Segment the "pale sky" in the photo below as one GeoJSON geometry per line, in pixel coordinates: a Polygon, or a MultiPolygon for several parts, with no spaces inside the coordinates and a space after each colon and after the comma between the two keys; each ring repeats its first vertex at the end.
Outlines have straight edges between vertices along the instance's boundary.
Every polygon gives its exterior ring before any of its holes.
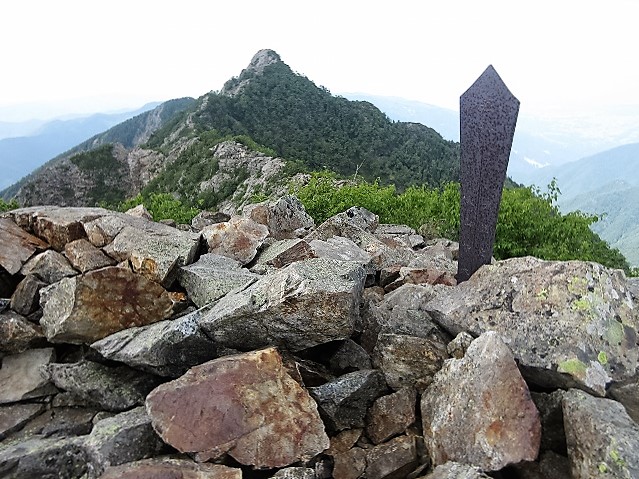
{"type": "Polygon", "coordinates": [[[227,79],[238,74],[260,48],[274,49],[290,67],[336,94],[354,92],[402,97],[456,109],[460,96],[491,63],[528,113],[539,115],[593,115],[601,109],[619,105],[639,111],[639,0],[519,0],[323,1],[281,0],[178,1],[114,0],[103,2],[80,0],[4,0],[0,7],[0,121],[15,119],[24,103],[43,102],[65,104],[71,114],[82,108],[105,111],[186,96],[197,97],[211,90],[219,90],[227,79]]]}

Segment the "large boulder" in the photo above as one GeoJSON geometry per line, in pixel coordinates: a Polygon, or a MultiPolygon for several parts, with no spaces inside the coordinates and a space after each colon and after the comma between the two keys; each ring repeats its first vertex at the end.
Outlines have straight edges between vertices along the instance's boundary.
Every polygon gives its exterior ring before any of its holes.
{"type": "Polygon", "coordinates": [[[541,427],[539,414],[530,396],[529,390],[520,373],[509,349],[495,332],[487,332],[473,342],[462,359],[451,359],[446,362],[421,399],[421,407],[424,437],[433,465],[437,466],[450,460],[475,465],[487,471],[499,470],[510,464],[536,459],[540,447],[541,427]]]}
{"type": "Polygon", "coordinates": [[[563,410],[567,444],[573,479],[582,479],[598,477],[632,478],[639,477],[639,426],[628,415],[621,404],[612,400],[593,397],[580,390],[569,390],[563,397],[563,410]]]}
{"type": "Polygon", "coordinates": [[[233,217],[227,222],[213,224],[202,229],[202,234],[208,245],[209,252],[229,257],[238,261],[243,265],[251,262],[256,255],[257,251],[268,236],[269,232],[267,227],[248,218],[238,217],[233,217]]]}
{"type": "Polygon", "coordinates": [[[73,268],[67,259],[61,254],[53,250],[48,250],[35,256],[25,263],[20,272],[23,276],[30,275],[34,275],[46,283],[51,284],[57,282],[66,277],[71,277],[80,273],[73,268]]]}
{"type": "Polygon", "coordinates": [[[91,343],[120,330],[130,327],[152,323],[169,317],[172,312],[173,302],[169,294],[160,285],[132,272],[125,268],[107,267],[89,272],[83,275],[65,279],[41,290],[41,302],[44,311],[41,323],[48,340],[52,342],[83,343],[91,343]]]}
{"type": "Polygon", "coordinates": [[[329,447],[329,441],[315,403],[305,390],[289,376],[276,349],[268,349],[220,358],[190,369],[183,377],[157,387],[147,398],[147,408],[155,429],[165,442],[182,452],[196,453],[199,460],[205,461],[227,453],[242,464],[263,468],[283,467],[299,461],[307,460],[329,447]]]}
{"type": "Polygon", "coordinates": [[[243,215],[258,223],[267,226],[270,236],[276,239],[289,239],[303,236],[315,226],[314,220],[308,215],[299,199],[294,196],[286,195],[276,200],[248,205],[243,208],[243,215]]]}
{"type": "Polygon", "coordinates": [[[200,322],[201,329],[220,345],[241,350],[253,349],[271,344],[280,345],[294,351],[303,349],[335,340],[346,339],[353,333],[355,324],[359,316],[359,307],[365,275],[361,266],[355,263],[315,258],[294,263],[287,267],[267,275],[244,290],[227,295],[218,301],[211,310],[200,322]]]}
{"type": "Polygon", "coordinates": [[[19,227],[9,218],[0,218],[0,266],[6,270],[11,275],[18,273],[26,261],[37,251],[41,251],[46,249],[50,246],[40,239],[24,231],[19,227]]]}
{"type": "Polygon", "coordinates": [[[635,375],[638,360],[637,335],[639,319],[638,306],[631,296],[623,271],[609,269],[595,263],[547,261],[529,257],[506,260],[480,268],[467,282],[438,296],[427,304],[425,308],[434,320],[454,335],[462,331],[467,331],[476,336],[490,330],[497,331],[513,352],[527,379],[546,387],[578,387],[604,396],[609,383],[624,380],[635,375]]]}

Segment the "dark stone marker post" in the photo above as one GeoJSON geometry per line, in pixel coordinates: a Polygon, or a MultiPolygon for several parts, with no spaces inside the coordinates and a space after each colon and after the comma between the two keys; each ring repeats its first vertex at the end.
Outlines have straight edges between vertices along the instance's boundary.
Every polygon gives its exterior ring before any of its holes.
{"type": "Polygon", "coordinates": [[[480,266],[491,262],[499,207],[509,159],[520,103],[508,89],[493,67],[489,66],[475,82],[460,98],[460,130],[461,158],[460,163],[461,201],[460,246],[459,252],[457,282],[467,281],[480,266]]]}

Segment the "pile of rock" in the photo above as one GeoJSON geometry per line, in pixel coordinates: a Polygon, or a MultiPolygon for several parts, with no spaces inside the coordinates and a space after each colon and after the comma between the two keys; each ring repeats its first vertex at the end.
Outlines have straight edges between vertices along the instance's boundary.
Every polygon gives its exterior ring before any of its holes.
{"type": "Polygon", "coordinates": [[[97,208],[38,207],[16,210],[0,218],[0,298],[0,422],[0,476],[15,478],[239,478],[243,477],[334,478],[635,477],[639,474],[639,383],[637,379],[638,286],[620,272],[584,262],[548,262],[530,258],[512,259],[481,268],[467,283],[455,285],[457,244],[443,239],[427,243],[409,227],[379,224],[376,215],[354,207],[316,227],[296,197],[248,206],[240,217],[197,217],[191,226],[174,227],[145,219],[143,212],[123,214],[97,208]]]}

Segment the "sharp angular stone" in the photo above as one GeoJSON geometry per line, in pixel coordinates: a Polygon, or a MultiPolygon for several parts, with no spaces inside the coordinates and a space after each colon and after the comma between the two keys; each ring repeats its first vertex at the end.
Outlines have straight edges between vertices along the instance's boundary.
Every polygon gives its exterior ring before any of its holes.
{"type": "Polygon", "coordinates": [[[145,207],[143,204],[140,204],[130,209],[125,212],[126,214],[149,221],[153,221],[153,217],[145,207]]]}
{"type": "Polygon", "coordinates": [[[417,451],[417,438],[414,436],[400,436],[386,443],[377,446],[367,451],[366,457],[367,467],[366,465],[365,478],[370,479],[398,478],[405,477],[417,467],[419,463],[417,451]]]}
{"type": "Polygon", "coordinates": [[[11,309],[20,314],[26,316],[37,310],[39,306],[40,290],[48,284],[40,280],[35,275],[28,274],[18,285],[11,298],[11,309]]]}
{"type": "Polygon", "coordinates": [[[471,465],[456,463],[458,462],[448,462],[445,464],[437,466],[433,472],[425,476],[424,479],[490,479],[490,476],[485,474],[477,467],[471,465]]]}
{"type": "Polygon", "coordinates": [[[213,224],[226,222],[230,220],[230,215],[222,212],[201,211],[193,218],[191,222],[191,226],[197,231],[201,231],[204,227],[209,226],[213,224]]]}
{"type": "Polygon", "coordinates": [[[50,407],[28,423],[18,432],[10,436],[9,441],[14,442],[21,440],[27,440],[36,435],[46,437],[54,436],[59,437],[66,437],[84,435],[89,434],[93,426],[93,420],[98,412],[98,409],[79,407],[50,407]]]}
{"type": "Polygon", "coordinates": [[[24,231],[19,227],[9,218],[0,218],[0,266],[4,268],[9,274],[13,275],[19,272],[22,266],[36,251],[48,249],[49,245],[38,238],[24,231]]]}
{"type": "Polygon", "coordinates": [[[15,354],[20,353],[34,347],[44,346],[46,341],[40,327],[33,324],[20,315],[11,311],[0,313],[0,357],[6,354],[15,354]]]}
{"type": "Polygon", "coordinates": [[[285,240],[277,241],[274,244],[265,249],[258,259],[258,264],[265,264],[270,265],[276,268],[281,268],[298,261],[311,258],[317,257],[311,246],[306,241],[299,239],[289,239],[285,240]]]}
{"type": "Polygon", "coordinates": [[[103,419],[97,422],[84,444],[90,463],[89,470],[92,477],[98,477],[106,468],[154,456],[164,451],[166,447],[154,431],[149,417],[146,412],[144,407],[140,407],[103,419]]]}
{"type": "Polygon", "coordinates": [[[354,447],[344,452],[340,452],[334,455],[334,466],[333,475],[334,479],[356,479],[362,477],[366,470],[366,451],[363,449],[358,447],[354,447]]]}
{"type": "Polygon", "coordinates": [[[141,226],[138,222],[133,226],[124,226],[105,250],[111,256],[120,261],[129,260],[134,272],[144,275],[147,278],[160,284],[167,288],[171,286],[176,277],[179,267],[192,263],[199,247],[200,239],[199,234],[180,231],[165,225],[141,220],[137,220],[144,222],[141,226]]]}
{"type": "Polygon", "coordinates": [[[339,236],[333,236],[324,241],[316,239],[310,242],[310,246],[314,256],[319,257],[344,261],[353,261],[362,264],[368,274],[375,274],[375,267],[372,255],[358,246],[350,239],[339,236]]]}
{"type": "Polygon", "coordinates": [[[97,350],[103,357],[124,363],[132,367],[162,376],[177,377],[183,374],[191,367],[217,357],[217,349],[214,343],[198,329],[198,323],[208,309],[204,308],[177,319],[162,321],[147,326],[130,328],[113,334],[91,345],[93,349],[97,350]]]}
{"type": "Polygon", "coordinates": [[[77,438],[33,438],[23,442],[13,443],[4,446],[0,445],[0,477],[8,479],[25,479],[29,478],[48,479],[76,479],[84,477],[88,470],[88,458],[81,439],[77,438]]]}
{"type": "Polygon", "coordinates": [[[65,245],[64,250],[64,254],[74,268],[83,273],[104,267],[114,265],[116,262],[90,243],[87,239],[82,238],[71,242],[65,245]]]}
{"type": "Polygon", "coordinates": [[[12,404],[14,405],[0,406],[0,441],[4,440],[11,433],[18,430],[29,421],[41,413],[44,409],[44,404],[12,404]]]}
{"type": "Polygon", "coordinates": [[[415,387],[421,394],[430,383],[435,373],[441,369],[444,360],[448,357],[445,344],[435,340],[405,335],[385,334],[380,334],[372,356],[374,366],[380,369],[383,373],[389,386],[394,390],[398,390],[404,387],[415,387]]]}
{"type": "Polygon", "coordinates": [[[417,395],[415,390],[407,387],[400,390],[395,393],[378,398],[369,410],[368,414],[366,431],[367,435],[374,444],[379,444],[389,439],[394,436],[404,433],[408,427],[412,425],[416,420],[416,413],[417,395]]]}
{"type": "Polygon", "coordinates": [[[331,370],[341,374],[366,369],[372,369],[372,364],[370,356],[361,346],[351,339],[347,339],[341,343],[330,357],[328,363],[331,370]]]}
{"type": "Polygon", "coordinates": [[[227,295],[218,301],[208,314],[201,320],[200,325],[204,332],[219,344],[228,347],[243,350],[274,344],[283,346],[292,351],[304,349],[335,340],[347,339],[353,333],[355,324],[359,317],[359,305],[365,276],[362,267],[354,263],[326,260],[318,258],[294,263],[262,278],[243,291],[227,295]]]}
{"type": "Polygon", "coordinates": [[[37,255],[28,261],[22,268],[20,273],[25,276],[30,274],[36,276],[47,284],[52,284],[66,277],[71,277],[80,274],[71,265],[63,255],[53,250],[48,250],[37,255]]]}
{"type": "Polygon", "coordinates": [[[38,206],[11,211],[10,215],[19,226],[49,243],[56,251],[61,252],[67,243],[80,238],[87,237],[83,224],[106,215],[114,214],[108,210],[101,208],[62,207],[52,206],[38,206]]]}
{"type": "Polygon", "coordinates": [[[608,384],[634,377],[637,367],[638,350],[636,346],[639,317],[636,312],[638,306],[631,297],[625,277],[621,271],[608,269],[598,264],[575,261],[545,261],[530,257],[510,259],[482,267],[470,280],[430,301],[425,307],[436,321],[453,335],[465,330],[476,336],[490,329],[499,332],[513,352],[528,380],[547,387],[578,387],[604,396],[608,384]]]}
{"type": "Polygon", "coordinates": [[[461,359],[465,354],[468,348],[471,344],[474,339],[471,335],[465,332],[460,332],[453,340],[448,343],[447,347],[447,351],[450,356],[456,359],[461,359]]]}
{"type": "Polygon", "coordinates": [[[451,460],[475,465],[487,471],[499,470],[510,464],[536,459],[539,450],[541,430],[539,414],[531,398],[526,384],[520,374],[511,352],[495,332],[487,332],[473,342],[462,359],[452,359],[446,362],[420,400],[425,441],[433,464],[437,466],[451,460]]]}
{"type": "Polygon", "coordinates": [[[321,386],[309,388],[310,394],[317,402],[326,424],[331,430],[336,431],[358,427],[363,427],[366,413],[371,404],[386,391],[386,385],[383,376],[379,371],[371,369],[349,373],[339,377],[321,386]]]}
{"type": "Polygon", "coordinates": [[[287,468],[281,469],[271,477],[273,478],[286,479],[316,479],[315,470],[311,468],[305,467],[291,467],[287,468]]]}
{"type": "Polygon", "coordinates": [[[328,448],[329,443],[315,403],[304,389],[286,373],[277,349],[270,348],[254,352],[220,358],[193,368],[179,379],[159,386],[147,398],[147,408],[155,429],[164,441],[182,452],[195,452],[200,460],[215,458],[227,453],[242,464],[263,468],[283,467],[302,460],[307,460],[328,448]]]}
{"type": "Polygon", "coordinates": [[[248,205],[243,208],[243,215],[258,223],[267,226],[271,236],[276,239],[288,239],[303,236],[315,226],[314,220],[308,215],[299,199],[294,196],[288,195],[274,201],[270,201],[248,205]]]}
{"type": "Polygon", "coordinates": [[[194,263],[180,268],[178,275],[178,283],[185,288],[191,300],[200,308],[213,301],[217,300],[236,288],[241,288],[248,285],[257,280],[259,275],[254,274],[243,268],[239,262],[231,258],[215,254],[204,254],[194,263]]]}
{"type": "Polygon", "coordinates": [[[144,374],[125,366],[111,367],[89,361],[83,361],[76,363],[53,363],[48,365],[47,369],[53,382],[57,387],[70,393],[86,402],[87,405],[95,405],[110,411],[122,411],[144,403],[146,396],[159,382],[155,377],[144,374]]]}
{"type": "Polygon", "coordinates": [[[46,376],[41,373],[41,368],[49,364],[56,357],[53,348],[45,348],[41,349],[31,349],[18,354],[4,357],[0,371],[0,404],[15,402],[27,399],[45,396],[58,392],[46,376]]]}
{"type": "Polygon", "coordinates": [[[569,390],[563,397],[563,410],[565,431],[573,479],[582,479],[598,477],[632,478],[639,477],[639,426],[628,415],[621,404],[612,400],[593,397],[579,390],[569,390]]]}
{"type": "Polygon", "coordinates": [[[639,424],[639,378],[632,378],[634,379],[617,384],[613,384],[608,391],[609,396],[622,404],[625,408],[627,412],[634,421],[639,424]]]}
{"type": "Polygon", "coordinates": [[[242,470],[222,465],[206,463],[196,463],[190,460],[165,457],[161,457],[131,462],[117,466],[108,467],[99,479],[242,479],[242,470]]]}
{"type": "Polygon", "coordinates": [[[44,312],[41,323],[48,340],[54,342],[83,343],[91,343],[125,328],[144,325],[164,319],[171,315],[173,303],[169,294],[159,285],[126,269],[117,267],[108,267],[92,271],[83,275],[65,279],[40,291],[44,312]]]}
{"type": "Polygon", "coordinates": [[[202,234],[208,245],[209,252],[229,257],[238,261],[244,265],[250,262],[256,256],[258,248],[260,247],[270,232],[267,227],[250,219],[241,217],[233,217],[227,222],[215,224],[206,227],[202,230],[202,234]]]}

